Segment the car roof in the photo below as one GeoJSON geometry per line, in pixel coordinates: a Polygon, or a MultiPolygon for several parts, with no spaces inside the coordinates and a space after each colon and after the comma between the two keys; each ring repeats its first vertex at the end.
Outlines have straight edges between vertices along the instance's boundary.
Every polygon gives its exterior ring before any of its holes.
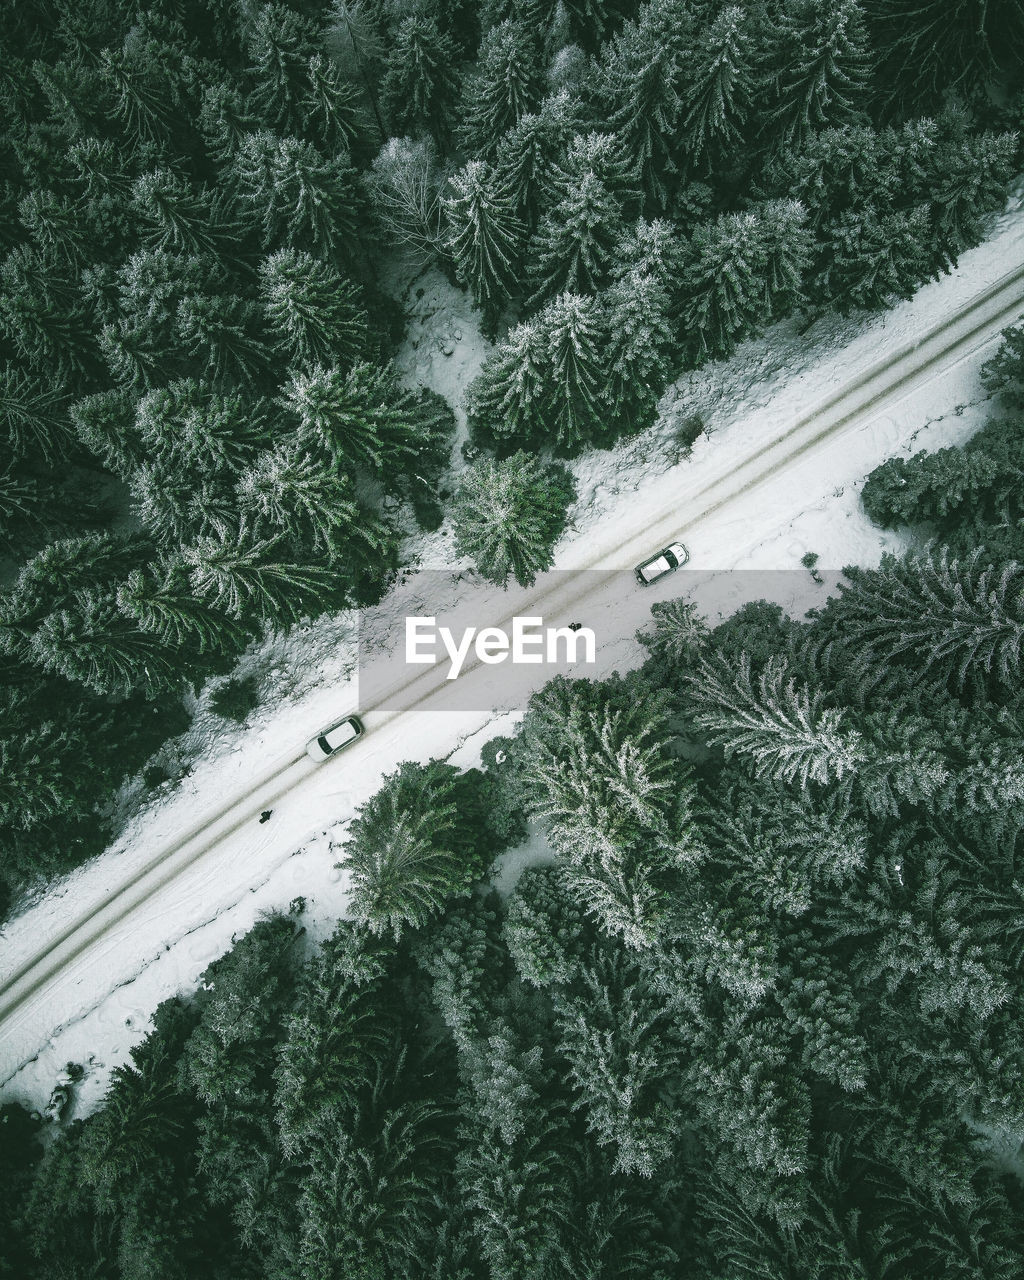
{"type": "Polygon", "coordinates": [[[641,566],[640,571],[645,577],[649,577],[657,573],[670,569],[671,567],[663,552],[641,566]]]}
{"type": "Polygon", "coordinates": [[[344,744],[359,736],[359,729],[353,717],[348,717],[324,732],[321,736],[334,748],[344,744]]]}

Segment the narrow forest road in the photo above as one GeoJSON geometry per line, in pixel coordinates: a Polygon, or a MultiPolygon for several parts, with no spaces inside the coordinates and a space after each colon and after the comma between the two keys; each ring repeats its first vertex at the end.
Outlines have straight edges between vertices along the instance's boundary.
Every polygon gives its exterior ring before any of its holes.
{"type": "MultiPolygon", "coordinates": [[[[147,931],[152,949],[160,951],[159,920],[176,908],[176,885],[185,869],[200,867],[213,879],[219,856],[243,828],[248,832],[259,813],[285,801],[301,815],[303,797],[333,780],[340,784],[357,757],[379,777],[408,755],[415,712],[464,708],[467,684],[492,673],[471,655],[457,684],[446,682],[444,664],[424,668],[390,687],[386,698],[360,709],[368,734],[336,759],[319,766],[306,759],[301,741],[246,786],[198,818],[143,866],[134,868],[102,901],[74,912],[49,936],[33,937],[31,949],[14,956],[6,946],[0,949],[0,962],[9,966],[0,978],[0,1081],[6,1081],[44,1045],[52,1031],[111,991],[111,973],[120,971],[120,940],[134,929],[147,931]]],[[[475,618],[475,624],[508,627],[513,614],[538,614],[554,625],[608,611],[613,580],[586,570],[625,570],[673,539],[687,540],[713,513],[750,511],[755,491],[812,453],[836,449],[843,436],[870,421],[985,345],[1024,310],[1024,264],[1015,268],[950,315],[805,409],[768,439],[752,440],[748,456],[704,469],[698,482],[675,478],[671,484],[656,483],[634,500],[628,512],[573,545],[558,571],[529,590],[506,595],[496,616],[475,618]]],[[[619,602],[618,623],[631,634],[653,600],[680,590],[669,581],[660,592],[633,590],[619,602]]],[[[309,733],[353,709],[342,706],[329,709],[309,733]]],[[[138,964],[129,961],[120,981],[129,981],[138,964]]],[[[304,837],[292,826],[294,846],[304,837]]]]}

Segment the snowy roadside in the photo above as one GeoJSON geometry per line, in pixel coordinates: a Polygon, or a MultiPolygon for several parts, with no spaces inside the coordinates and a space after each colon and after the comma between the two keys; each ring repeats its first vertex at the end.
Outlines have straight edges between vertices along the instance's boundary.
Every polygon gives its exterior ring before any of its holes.
{"type": "MultiPolygon", "coordinates": [[[[102,1095],[110,1069],[143,1034],[158,1000],[193,987],[202,969],[262,912],[305,896],[310,937],[322,936],[344,910],[345,888],[331,854],[353,809],[401,759],[448,755],[460,765],[475,763],[483,742],[515,721],[515,709],[498,720],[481,715],[418,716],[415,733],[370,739],[343,772],[326,770],[315,798],[279,805],[272,822],[237,837],[206,866],[184,877],[158,911],[132,920],[131,936],[113,938],[91,961],[79,1008],[36,1007],[0,1057],[5,1095],[43,1106],[64,1063],[95,1057],[77,1100],[80,1114],[102,1095]],[[110,992],[98,1004],[85,990],[110,992]]],[[[613,452],[587,454],[573,463],[581,495],[572,515],[577,530],[559,547],[559,568],[583,562],[589,532],[636,525],[638,492],[647,503],[709,463],[741,458],[830,386],[844,383],[972,296],[1021,257],[1024,224],[1016,210],[1002,218],[993,238],[964,258],[958,273],[923,289],[913,301],[884,316],[818,325],[802,337],[791,324],[744,346],[729,363],[683,377],[664,397],[658,424],[613,452]],[[679,426],[697,412],[708,429],[687,458],[675,438],[679,426]]],[[[103,899],[108,885],[157,849],[222,795],[234,791],[355,700],[346,681],[353,660],[352,617],[341,614],[275,638],[243,659],[242,670],[260,678],[263,703],[244,730],[218,720],[206,707],[209,690],[201,697],[194,726],[171,749],[193,767],[179,787],[154,795],[104,857],[71,876],[3,932],[0,961],[6,969],[58,927],[67,908],[103,899]]],[[[844,440],[841,454],[810,455],[758,490],[756,511],[719,511],[689,542],[695,568],[795,569],[806,550],[816,551],[824,568],[873,563],[900,539],[872,528],[859,508],[859,490],[866,472],[888,455],[965,439],[984,419],[984,395],[977,375],[987,349],[939,376],[892,412],[844,440]]],[[[467,301],[435,272],[415,283],[409,339],[399,361],[407,380],[435,387],[457,404],[486,354],[467,301]]],[[[410,558],[423,567],[453,568],[449,534],[443,530],[410,539],[410,558]]],[[[639,646],[625,641],[612,656],[620,670],[639,660],[639,646]]],[[[528,853],[503,858],[503,885],[528,853]]]]}

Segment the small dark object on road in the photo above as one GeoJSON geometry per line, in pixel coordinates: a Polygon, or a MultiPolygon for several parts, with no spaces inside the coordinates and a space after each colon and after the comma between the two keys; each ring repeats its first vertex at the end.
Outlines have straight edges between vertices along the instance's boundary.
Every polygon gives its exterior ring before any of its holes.
{"type": "Polygon", "coordinates": [[[569,622],[568,627],[571,631],[576,632],[582,628],[582,624],[579,622],[569,622]]]}
{"type": "Polygon", "coordinates": [[[266,822],[270,818],[273,811],[268,809],[261,812],[259,819],[259,822],[262,824],[266,822]]]}

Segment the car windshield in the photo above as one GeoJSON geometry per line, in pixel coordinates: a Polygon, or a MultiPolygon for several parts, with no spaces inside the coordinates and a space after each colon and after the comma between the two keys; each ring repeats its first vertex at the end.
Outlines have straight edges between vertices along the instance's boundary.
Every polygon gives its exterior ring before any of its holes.
{"type": "Polygon", "coordinates": [[[317,743],[321,750],[326,754],[330,754],[334,748],[325,735],[321,735],[317,740],[317,743]]]}

